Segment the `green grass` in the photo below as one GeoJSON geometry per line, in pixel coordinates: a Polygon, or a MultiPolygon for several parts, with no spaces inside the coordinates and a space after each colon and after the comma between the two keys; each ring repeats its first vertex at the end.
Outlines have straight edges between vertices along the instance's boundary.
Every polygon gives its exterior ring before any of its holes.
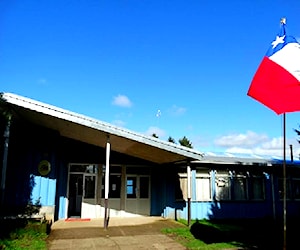
{"type": "Polygon", "coordinates": [[[234,249],[238,249],[238,247],[242,247],[244,245],[243,244],[236,242],[230,242],[210,243],[206,243],[203,241],[194,237],[194,236],[190,231],[189,227],[184,227],[186,228],[163,229],[163,233],[164,233],[170,236],[178,242],[186,247],[191,250],[197,249],[202,250],[207,250],[234,249]]]}
{"type": "Polygon", "coordinates": [[[11,221],[2,221],[2,228],[1,232],[2,232],[0,240],[0,249],[11,250],[19,250],[30,249],[34,250],[43,249],[47,249],[46,241],[48,234],[48,223],[34,222],[29,221],[20,223],[15,223],[11,221]],[[8,223],[12,222],[13,226],[8,223]],[[3,225],[6,224],[6,226],[3,225]]]}
{"type": "MultiPolygon", "coordinates": [[[[169,228],[163,229],[163,233],[168,235],[183,245],[188,249],[192,250],[196,249],[201,250],[241,249],[282,249],[282,237],[283,233],[282,226],[282,222],[277,222],[270,220],[257,220],[254,219],[250,220],[214,220],[216,221],[200,220],[192,221],[189,228],[186,221],[182,220],[178,221],[185,226],[181,228],[169,228]]],[[[288,224],[288,238],[287,245],[293,246],[298,241],[297,230],[299,223],[291,220],[288,224]]]]}

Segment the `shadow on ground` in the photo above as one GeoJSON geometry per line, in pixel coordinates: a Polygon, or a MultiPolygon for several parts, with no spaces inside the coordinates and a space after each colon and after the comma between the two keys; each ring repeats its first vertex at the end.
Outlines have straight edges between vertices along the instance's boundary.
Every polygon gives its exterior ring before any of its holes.
{"type": "MultiPolygon", "coordinates": [[[[282,250],[283,248],[283,240],[284,236],[283,223],[272,220],[258,220],[252,219],[250,220],[211,220],[209,223],[201,221],[197,221],[191,226],[190,230],[194,237],[208,244],[226,242],[235,242],[237,246],[243,247],[243,249],[282,250]]],[[[299,244],[299,231],[298,231],[300,220],[291,220],[287,222],[286,239],[286,245],[288,250],[296,250],[300,249],[299,244]]]]}

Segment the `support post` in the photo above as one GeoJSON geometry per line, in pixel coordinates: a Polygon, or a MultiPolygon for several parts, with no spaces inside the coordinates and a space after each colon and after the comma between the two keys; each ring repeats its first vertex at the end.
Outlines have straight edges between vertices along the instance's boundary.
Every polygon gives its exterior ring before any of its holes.
{"type": "Polygon", "coordinates": [[[106,148],[106,158],[105,175],[105,207],[104,224],[104,228],[107,229],[108,225],[109,218],[108,209],[108,204],[109,186],[109,173],[110,155],[110,145],[109,138],[107,139],[106,148]]]}
{"type": "MultiPolygon", "coordinates": [[[[2,166],[1,185],[1,205],[0,203],[1,211],[4,206],[5,188],[6,178],[7,162],[8,154],[8,146],[9,142],[10,128],[12,115],[9,113],[4,115],[6,115],[7,122],[6,127],[4,133],[4,142],[3,159],[2,166]]],[[[2,210],[1,213],[3,212],[2,210]]]]}
{"type": "Polygon", "coordinates": [[[191,218],[191,168],[189,163],[188,162],[187,169],[187,194],[188,198],[187,196],[188,202],[188,226],[190,226],[191,218]]]}

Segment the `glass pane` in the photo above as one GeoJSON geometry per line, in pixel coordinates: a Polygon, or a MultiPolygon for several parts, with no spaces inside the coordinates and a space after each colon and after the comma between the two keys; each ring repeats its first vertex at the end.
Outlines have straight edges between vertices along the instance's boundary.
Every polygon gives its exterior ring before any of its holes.
{"type": "Polygon", "coordinates": [[[235,177],[234,179],[233,177],[234,187],[234,199],[237,200],[245,200],[247,198],[246,187],[246,178],[240,177],[242,178],[235,177]]]}
{"type": "MultiPolygon", "coordinates": [[[[109,198],[120,198],[121,196],[121,175],[111,174],[109,177],[109,195],[108,193],[109,198]]],[[[103,174],[102,177],[102,182],[101,191],[102,193],[101,197],[104,198],[105,196],[105,174],[103,174]]]]}
{"type": "Polygon", "coordinates": [[[300,180],[298,179],[294,179],[293,182],[293,194],[295,199],[300,199],[300,180]]]}
{"type": "Polygon", "coordinates": [[[253,177],[252,182],[252,187],[253,197],[251,197],[255,200],[265,199],[264,198],[264,182],[262,177],[253,177]]]}
{"type": "Polygon", "coordinates": [[[217,177],[216,180],[216,199],[219,200],[229,200],[230,196],[230,180],[229,178],[224,176],[225,177],[217,177]]]}
{"type": "Polygon", "coordinates": [[[136,177],[127,177],[126,189],[127,193],[127,198],[137,198],[136,195],[136,177]]]}
{"type": "Polygon", "coordinates": [[[96,180],[95,176],[85,176],[85,193],[84,198],[95,198],[95,185],[96,181],[94,180],[96,180]]]}
{"type": "Polygon", "coordinates": [[[77,196],[81,196],[83,193],[83,179],[82,174],[72,174],[70,175],[69,186],[69,195],[74,197],[77,196]]]}
{"type": "Polygon", "coordinates": [[[210,186],[211,186],[210,182],[210,178],[208,177],[204,177],[202,178],[197,178],[196,181],[196,200],[199,201],[206,201],[211,199],[211,190],[210,186]]]}
{"type": "Polygon", "coordinates": [[[70,172],[74,172],[87,173],[97,173],[98,171],[98,165],[94,165],[90,164],[92,165],[82,164],[73,164],[75,165],[70,165],[70,172]]]}
{"type": "Polygon", "coordinates": [[[140,177],[140,198],[149,198],[149,177],[140,177]]]}
{"type": "Polygon", "coordinates": [[[111,175],[110,177],[109,184],[110,182],[109,197],[112,198],[120,198],[121,186],[121,176],[119,175],[111,175]]]}
{"type": "Polygon", "coordinates": [[[85,165],[81,165],[77,164],[75,165],[71,165],[70,168],[70,172],[83,172],[81,173],[85,172],[86,168],[86,166],[85,165]]]}
{"type": "Polygon", "coordinates": [[[85,168],[85,172],[88,173],[97,173],[98,171],[98,166],[96,165],[86,165],[85,168]]]}
{"type": "Polygon", "coordinates": [[[187,200],[188,196],[187,198],[187,178],[185,177],[181,177],[180,180],[180,187],[182,196],[184,200],[187,200]]]}

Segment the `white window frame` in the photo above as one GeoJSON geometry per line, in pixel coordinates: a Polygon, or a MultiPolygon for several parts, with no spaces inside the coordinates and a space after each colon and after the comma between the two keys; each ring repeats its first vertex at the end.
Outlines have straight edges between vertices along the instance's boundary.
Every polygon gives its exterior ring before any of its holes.
{"type": "Polygon", "coordinates": [[[231,199],[231,179],[230,172],[228,171],[221,171],[217,172],[216,170],[215,175],[215,199],[219,201],[230,201],[231,199]]]}
{"type": "Polygon", "coordinates": [[[196,197],[195,196],[196,201],[211,201],[212,199],[212,192],[211,179],[211,175],[209,172],[205,172],[197,171],[196,174],[196,197]]]}

